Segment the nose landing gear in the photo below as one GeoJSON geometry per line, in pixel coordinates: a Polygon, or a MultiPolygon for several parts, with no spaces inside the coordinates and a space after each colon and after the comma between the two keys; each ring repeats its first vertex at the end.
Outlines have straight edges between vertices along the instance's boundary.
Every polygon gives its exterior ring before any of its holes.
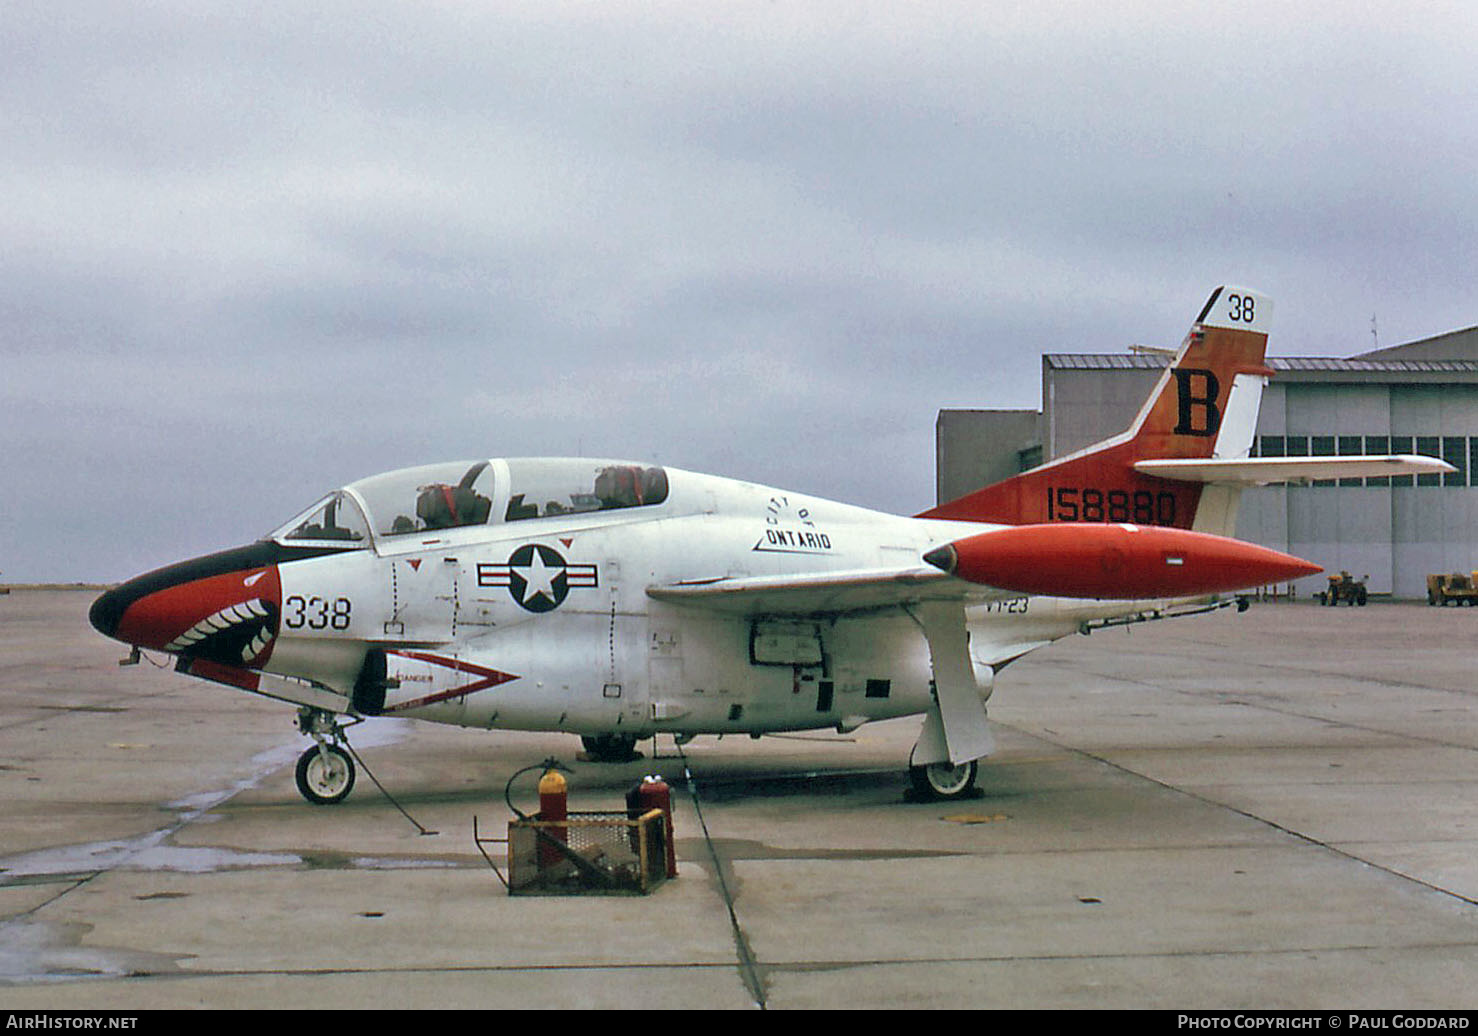
{"type": "Polygon", "coordinates": [[[348,796],[355,784],[356,767],[347,747],[343,726],[338,724],[333,714],[323,710],[305,707],[298,711],[298,725],[300,732],[312,737],[316,743],[300,756],[296,768],[296,782],[299,792],[308,802],[318,805],[336,804],[348,796]]]}

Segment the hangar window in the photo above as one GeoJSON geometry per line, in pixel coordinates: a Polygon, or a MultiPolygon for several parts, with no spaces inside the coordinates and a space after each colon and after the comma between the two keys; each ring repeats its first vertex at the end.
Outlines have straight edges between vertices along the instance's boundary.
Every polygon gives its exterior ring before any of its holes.
{"type": "MultiPolygon", "coordinates": [[[[1364,452],[1369,455],[1378,456],[1389,455],[1392,451],[1391,440],[1389,436],[1366,436],[1364,442],[1364,452]]],[[[1366,479],[1366,486],[1389,487],[1392,483],[1391,477],[1380,477],[1366,479]]]]}
{"type": "MultiPolygon", "coordinates": [[[[1436,457],[1441,455],[1441,439],[1436,436],[1421,436],[1416,438],[1416,453],[1425,456],[1436,457]]],[[[1442,476],[1438,474],[1417,476],[1417,485],[1422,486],[1440,486],[1442,482],[1442,476]]]]}
{"type": "MultiPolygon", "coordinates": [[[[1311,440],[1311,456],[1326,457],[1334,456],[1336,451],[1336,438],[1332,436],[1313,436],[1311,440]]],[[[1313,481],[1314,486],[1332,486],[1336,484],[1336,480],[1330,479],[1313,481]]]]}
{"type": "Polygon", "coordinates": [[[1443,486],[1461,488],[1467,486],[1467,464],[1468,454],[1465,437],[1442,437],[1442,459],[1455,467],[1457,471],[1443,476],[1443,486]]]}
{"type": "Polygon", "coordinates": [[[510,486],[504,520],[509,521],[589,513],[655,505],[666,501],[668,493],[668,476],[663,468],[617,462],[574,459],[508,460],[510,486]]]}
{"type": "MultiPolygon", "coordinates": [[[[1414,452],[1414,439],[1410,436],[1391,436],[1390,441],[1390,453],[1400,455],[1408,455],[1414,452]]],[[[1403,476],[1393,476],[1391,480],[1391,486],[1410,486],[1415,485],[1414,476],[1405,475],[1403,476]]]]}
{"type": "MultiPolygon", "coordinates": [[[[1362,448],[1362,438],[1358,436],[1338,436],[1338,455],[1343,456],[1357,456],[1361,454],[1362,448]]],[[[1339,480],[1339,485],[1347,487],[1358,487],[1363,485],[1363,479],[1357,478],[1347,478],[1339,480]]]]}

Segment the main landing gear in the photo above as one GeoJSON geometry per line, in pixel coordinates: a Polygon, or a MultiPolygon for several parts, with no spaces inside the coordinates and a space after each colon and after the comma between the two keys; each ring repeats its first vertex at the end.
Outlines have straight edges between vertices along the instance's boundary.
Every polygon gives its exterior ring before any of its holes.
{"type": "Polygon", "coordinates": [[[633,761],[643,757],[636,751],[637,737],[633,735],[615,734],[603,734],[596,736],[581,736],[581,742],[588,761],[603,763],[621,763],[633,761]]]}
{"type": "Polygon", "coordinates": [[[300,732],[312,737],[316,743],[300,756],[296,768],[296,782],[299,791],[308,802],[318,805],[336,804],[348,796],[355,784],[356,767],[347,747],[342,728],[332,714],[324,710],[304,707],[298,711],[298,725],[300,732]]]}
{"type": "Polygon", "coordinates": [[[978,794],[975,786],[978,770],[978,761],[973,760],[956,766],[947,761],[918,766],[911,766],[909,772],[914,799],[919,801],[940,800],[953,800],[973,797],[978,794]]]}

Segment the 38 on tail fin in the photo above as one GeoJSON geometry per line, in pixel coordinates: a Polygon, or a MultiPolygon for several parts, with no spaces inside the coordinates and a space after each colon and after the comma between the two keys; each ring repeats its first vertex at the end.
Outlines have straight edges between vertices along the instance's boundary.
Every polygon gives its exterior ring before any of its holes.
{"type": "Polygon", "coordinates": [[[1130,427],[1124,433],[924,512],[919,517],[1017,524],[1057,522],[1122,522],[1190,528],[1230,534],[1234,519],[1236,491],[1137,472],[1134,463],[1147,460],[1185,460],[1246,458],[1250,450],[1263,388],[1271,372],[1265,367],[1265,350],[1273,303],[1259,292],[1223,286],[1213,291],[1176,355],[1130,427]]]}

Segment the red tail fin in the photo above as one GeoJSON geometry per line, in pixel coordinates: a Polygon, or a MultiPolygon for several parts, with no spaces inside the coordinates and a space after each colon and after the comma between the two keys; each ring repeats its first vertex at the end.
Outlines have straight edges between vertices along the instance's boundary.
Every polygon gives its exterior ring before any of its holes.
{"type": "MultiPolygon", "coordinates": [[[[1251,445],[1262,387],[1271,372],[1265,367],[1265,350],[1272,305],[1266,297],[1245,289],[1222,287],[1213,292],[1178,352],[1130,428],[1122,434],[927,511],[918,517],[1016,524],[1055,522],[1124,522],[1192,528],[1202,501],[1203,485],[1143,475],[1132,466],[1140,460],[1247,457],[1251,445]]],[[[1218,515],[1219,526],[1229,516],[1218,515]]]]}

